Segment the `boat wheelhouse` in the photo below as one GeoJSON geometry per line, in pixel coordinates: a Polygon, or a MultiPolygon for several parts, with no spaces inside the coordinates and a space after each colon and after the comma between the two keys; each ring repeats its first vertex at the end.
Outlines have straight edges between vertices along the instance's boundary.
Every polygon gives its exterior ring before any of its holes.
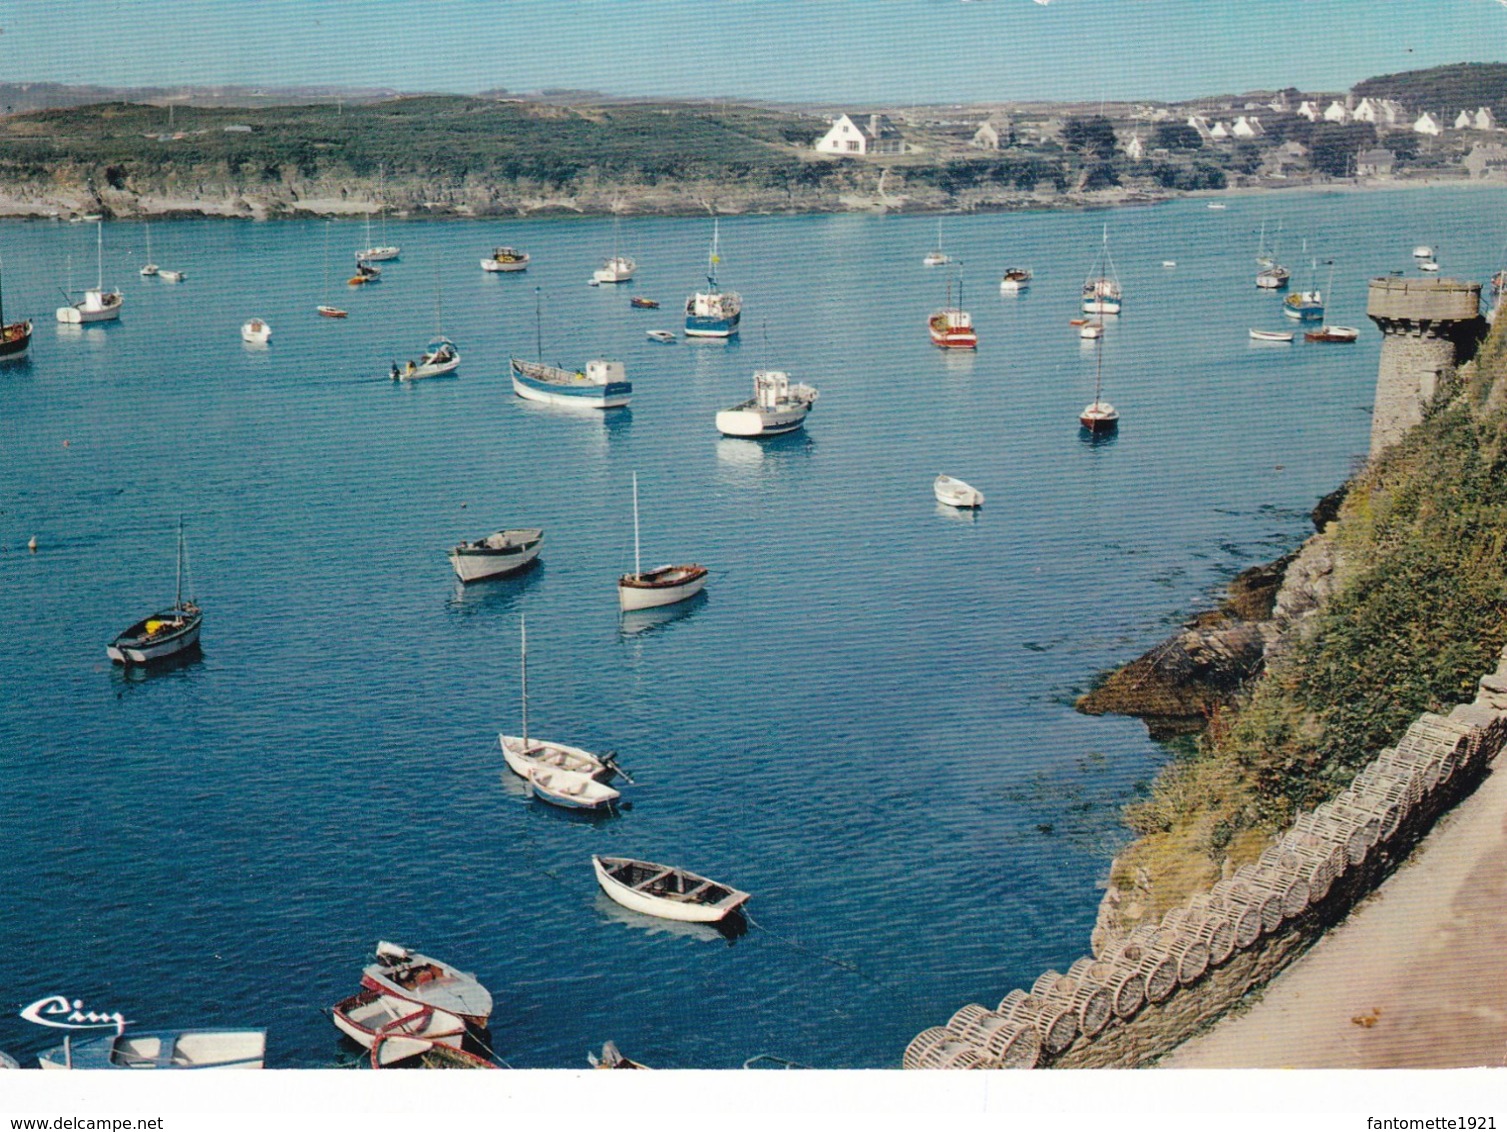
{"type": "Polygon", "coordinates": [[[752,398],[717,413],[715,417],[715,426],[723,435],[746,438],[760,438],[785,434],[799,429],[819,398],[818,390],[809,385],[791,382],[786,371],[760,370],[753,374],[754,394],[752,398]]]}

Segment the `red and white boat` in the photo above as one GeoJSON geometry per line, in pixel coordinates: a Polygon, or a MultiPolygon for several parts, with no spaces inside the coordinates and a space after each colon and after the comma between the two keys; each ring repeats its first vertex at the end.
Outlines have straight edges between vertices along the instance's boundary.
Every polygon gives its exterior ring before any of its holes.
{"type": "Polygon", "coordinates": [[[465,1036],[465,1023],[455,1014],[388,995],[380,991],[367,988],[337,1004],[330,1011],[336,1027],[363,1047],[372,1051],[374,1065],[381,1067],[427,1052],[437,1044],[460,1050],[465,1036]]]}
{"type": "Polygon", "coordinates": [[[1306,342],[1352,343],[1358,339],[1359,328],[1331,325],[1324,325],[1318,330],[1303,333],[1306,342]]]}
{"type": "Polygon", "coordinates": [[[948,284],[946,306],[932,313],[928,321],[928,330],[933,344],[944,349],[977,349],[978,338],[969,312],[962,308],[962,282],[960,278],[959,283],[959,305],[954,307],[951,302],[951,283],[948,284]]]}
{"type": "Polygon", "coordinates": [[[382,940],[376,947],[375,962],[364,969],[361,982],[364,988],[424,1007],[453,1014],[463,1021],[479,1027],[485,1027],[493,1006],[492,996],[474,976],[443,962],[382,940]]]}

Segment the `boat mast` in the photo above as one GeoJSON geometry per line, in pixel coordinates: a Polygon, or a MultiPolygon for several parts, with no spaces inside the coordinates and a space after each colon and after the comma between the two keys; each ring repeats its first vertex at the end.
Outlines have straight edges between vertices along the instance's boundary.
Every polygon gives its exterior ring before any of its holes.
{"type": "Polygon", "coordinates": [[[712,246],[709,252],[708,272],[707,277],[710,291],[717,292],[716,265],[720,262],[719,245],[720,239],[719,220],[714,217],[714,237],[712,246]]]}
{"type": "Polygon", "coordinates": [[[1094,402],[1097,406],[1101,402],[1102,384],[1102,350],[1103,340],[1102,335],[1095,340],[1096,346],[1096,386],[1094,402]]]}
{"type": "Polygon", "coordinates": [[[325,306],[329,304],[329,259],[330,223],[327,219],[325,228],[324,253],[324,279],[323,298],[325,306]]]}
{"type": "MultiPolygon", "coordinates": [[[[3,281],[0,281],[0,334],[3,334],[3,330],[6,325],[3,315],[3,281]]],[[[0,275],[3,275],[3,261],[0,261],[0,275]]]]}
{"type": "Polygon", "coordinates": [[[525,753],[528,749],[528,708],[526,615],[520,615],[521,646],[520,651],[522,698],[522,746],[525,753]]]}
{"type": "Polygon", "coordinates": [[[97,257],[98,267],[97,290],[103,291],[102,280],[102,220],[97,222],[97,257]]]}
{"type": "Polygon", "coordinates": [[[178,527],[177,572],[175,590],[175,609],[181,609],[182,605],[183,552],[184,548],[183,529],[183,521],[180,513],[178,527]]]}
{"type": "Polygon", "coordinates": [[[542,364],[543,360],[542,349],[542,324],[541,301],[541,289],[536,286],[536,357],[542,364]]]}
{"type": "Polygon", "coordinates": [[[638,496],[636,469],[633,473],[633,501],[634,523],[634,542],[635,550],[634,577],[641,576],[640,554],[640,532],[638,496]]]}

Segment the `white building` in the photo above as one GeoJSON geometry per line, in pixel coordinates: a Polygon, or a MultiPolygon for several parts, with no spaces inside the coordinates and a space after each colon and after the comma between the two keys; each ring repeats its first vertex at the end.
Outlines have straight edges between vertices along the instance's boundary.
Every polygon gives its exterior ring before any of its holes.
{"type": "Polygon", "coordinates": [[[1006,119],[992,118],[980,124],[969,143],[974,148],[990,150],[999,150],[1009,137],[1011,133],[1010,123],[1006,119]]]}
{"type": "Polygon", "coordinates": [[[1206,141],[1211,140],[1212,132],[1206,117],[1196,115],[1189,118],[1186,124],[1197,132],[1201,140],[1206,141]]]}
{"type": "Polygon", "coordinates": [[[817,140],[814,147],[818,152],[851,156],[882,154],[899,154],[904,152],[904,143],[899,132],[884,114],[856,115],[842,114],[835,119],[827,133],[817,140]]]}
{"type": "Polygon", "coordinates": [[[1123,147],[1126,154],[1130,159],[1138,161],[1143,159],[1146,151],[1144,141],[1139,133],[1134,133],[1123,147]]]}
{"type": "Polygon", "coordinates": [[[1458,129],[1469,129],[1474,128],[1474,118],[1470,112],[1466,110],[1461,110],[1455,119],[1453,124],[1453,128],[1458,129]]]}
{"type": "Polygon", "coordinates": [[[1242,139],[1251,139],[1265,136],[1265,131],[1259,119],[1253,115],[1239,117],[1230,131],[1234,137],[1242,139]]]}
{"type": "Polygon", "coordinates": [[[1351,111],[1342,103],[1337,100],[1332,102],[1325,110],[1322,116],[1327,121],[1338,123],[1346,123],[1352,120],[1351,111]]]}
{"type": "Polygon", "coordinates": [[[1375,124],[1384,121],[1383,112],[1379,102],[1368,97],[1362,99],[1351,113],[1355,121],[1375,124]]]}
{"type": "Polygon", "coordinates": [[[1230,136],[1230,131],[1223,121],[1218,121],[1209,129],[1209,136],[1214,140],[1227,140],[1230,136]]]}
{"type": "Polygon", "coordinates": [[[1497,123],[1493,111],[1488,107],[1482,106],[1476,112],[1474,118],[1474,129],[1488,131],[1497,130],[1497,123]]]}
{"type": "Polygon", "coordinates": [[[1312,122],[1317,121],[1322,115],[1314,102],[1305,99],[1299,106],[1296,113],[1312,122]]]}
{"type": "Polygon", "coordinates": [[[1444,128],[1439,119],[1429,112],[1424,112],[1413,123],[1411,128],[1414,132],[1435,137],[1442,135],[1444,128]]]}

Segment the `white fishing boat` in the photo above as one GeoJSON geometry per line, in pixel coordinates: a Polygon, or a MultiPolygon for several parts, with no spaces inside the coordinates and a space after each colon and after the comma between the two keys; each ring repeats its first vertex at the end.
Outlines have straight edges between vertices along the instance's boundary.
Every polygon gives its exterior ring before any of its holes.
{"type": "Polygon", "coordinates": [[[946,505],[959,508],[979,508],[984,501],[984,494],[964,481],[940,473],[934,481],[934,494],[937,501],[946,505]]]}
{"type": "Polygon", "coordinates": [[[619,791],[585,774],[562,770],[544,770],[536,768],[530,770],[528,781],[536,798],[562,808],[585,810],[599,810],[609,807],[622,796],[619,791]]]}
{"type": "Polygon", "coordinates": [[[646,336],[649,340],[664,344],[672,344],[677,341],[677,337],[672,331],[665,329],[655,329],[646,332],[646,336]]]}
{"type": "Polygon", "coordinates": [[[478,540],[460,543],[449,552],[449,559],[458,579],[464,584],[507,575],[522,569],[535,560],[542,549],[543,533],[541,529],[527,528],[523,529],[503,529],[478,540]]]}
{"type": "Polygon", "coordinates": [[[750,894],[718,883],[683,869],[627,858],[594,856],[592,860],[598,883],[609,898],[630,910],[661,918],[688,922],[713,923],[722,920],[742,907],[750,898],[750,894]]]}
{"type": "Polygon", "coordinates": [[[164,268],[160,268],[158,273],[158,277],[166,282],[175,283],[181,282],[186,276],[186,272],[164,268]]]}
{"type": "Polygon", "coordinates": [[[273,329],[265,320],[253,317],[241,326],[241,336],[243,341],[249,344],[264,345],[268,343],[273,329]]]}
{"type": "Polygon", "coordinates": [[[1102,341],[1096,346],[1096,382],[1095,399],[1081,411],[1079,419],[1080,426],[1091,434],[1102,434],[1116,430],[1120,416],[1114,405],[1102,399],[1102,341]]]}
{"type": "Polygon", "coordinates": [[[1271,331],[1252,328],[1249,332],[1249,336],[1252,340],[1268,342],[1292,342],[1294,338],[1294,333],[1290,331],[1271,331]]]}
{"type": "Polygon", "coordinates": [[[1000,285],[1001,294],[1016,294],[1028,289],[1033,276],[1032,272],[1029,268],[1012,267],[1004,270],[1000,285]]]}
{"type": "Polygon", "coordinates": [[[785,371],[761,370],[753,374],[754,394],[752,398],[717,413],[714,419],[716,427],[723,435],[746,438],[761,438],[785,434],[799,429],[819,398],[818,392],[814,387],[801,383],[792,383],[785,371]]]}
{"type": "Polygon", "coordinates": [[[139,269],[139,274],[144,277],[156,276],[160,269],[153,259],[151,247],[150,225],[145,223],[146,255],[147,262],[139,269]]]}
{"type": "Polygon", "coordinates": [[[693,597],[703,589],[708,575],[708,569],[695,563],[662,566],[646,572],[641,570],[639,510],[636,471],[633,476],[634,549],[634,573],[620,576],[617,584],[621,611],[641,610],[675,604],[693,597]]]}
{"type": "Polygon", "coordinates": [[[717,266],[720,262],[719,244],[720,240],[719,222],[714,219],[714,234],[709,254],[706,291],[697,291],[686,299],[684,332],[687,337],[728,338],[738,334],[741,317],[741,296],[736,292],[721,291],[717,276],[717,266]]]}
{"type": "Polygon", "coordinates": [[[530,738],[528,731],[528,680],[526,619],[520,618],[521,713],[523,734],[519,737],[499,733],[499,743],[505,763],[513,773],[527,781],[534,770],[558,770],[582,774],[604,783],[621,773],[625,780],[631,781],[610,756],[600,757],[580,748],[530,738]]]}
{"type": "Polygon", "coordinates": [[[602,266],[594,271],[592,277],[597,283],[616,284],[630,281],[636,269],[636,262],[631,258],[619,255],[614,255],[606,260],[602,266]]]}
{"type": "Polygon", "coordinates": [[[192,600],[184,598],[185,578],[185,543],[182,524],[180,519],[178,535],[177,577],[175,602],[172,607],[152,614],[133,624],[107,644],[107,655],[111,661],[125,665],[148,664],[168,659],[191,650],[198,645],[204,612],[192,600]]]}
{"type": "Polygon", "coordinates": [[[963,307],[963,279],[958,277],[958,304],[953,306],[951,293],[952,281],[949,276],[944,307],[932,312],[928,319],[928,333],[932,344],[944,349],[977,349],[978,336],[969,311],[963,307]]]}
{"type": "Polygon", "coordinates": [[[511,273],[527,271],[530,260],[530,254],[510,246],[499,246],[494,248],[490,256],[479,260],[483,271],[495,273],[511,273]]]}
{"type": "Polygon", "coordinates": [[[422,1054],[437,1044],[460,1050],[466,1033],[465,1023],[458,1015],[410,1000],[395,998],[379,990],[365,989],[330,1008],[332,1020],[340,1031],[366,1049],[374,1051],[378,1065],[385,1066],[422,1054]]]}
{"type": "Polygon", "coordinates": [[[266,1031],[247,1029],[198,1029],[110,1034],[79,1039],[69,1036],[62,1045],[41,1053],[38,1059],[43,1070],[92,1069],[138,1070],[143,1069],[187,1070],[192,1069],[262,1069],[265,1061],[266,1031]]]}
{"type": "Polygon", "coordinates": [[[430,341],[417,362],[410,359],[403,368],[394,363],[390,374],[391,380],[404,382],[420,380],[453,372],[461,364],[461,358],[454,343],[446,337],[438,336],[430,341]]]}
{"type": "Polygon", "coordinates": [[[1439,264],[1432,258],[1420,260],[1418,266],[1420,271],[1431,273],[1438,272],[1440,268],[1439,264]]]}
{"type": "Polygon", "coordinates": [[[1101,248],[1082,288],[1081,311],[1090,314],[1119,314],[1122,308],[1122,290],[1109,250],[1106,225],[1103,230],[1101,248]]]}
{"type": "Polygon", "coordinates": [[[1412,254],[1415,259],[1428,259],[1432,258],[1434,254],[1434,250],[1431,246],[1425,245],[1418,245],[1413,250],[1412,254]]]}
{"type": "Polygon", "coordinates": [[[492,996],[474,976],[443,962],[386,941],[380,941],[375,950],[375,962],[364,968],[361,982],[363,987],[391,997],[458,1016],[462,1021],[484,1028],[493,1006],[492,996]]]}
{"type": "Polygon", "coordinates": [[[119,319],[124,297],[118,289],[105,290],[102,280],[102,233],[103,227],[102,222],[97,225],[97,241],[98,275],[96,288],[86,290],[82,301],[71,305],[58,308],[55,316],[60,323],[73,324],[83,324],[119,319]]]}
{"type": "Polygon", "coordinates": [[[1164,268],[1173,268],[1177,267],[1177,261],[1173,260],[1163,260],[1160,265],[1164,268]]]}

